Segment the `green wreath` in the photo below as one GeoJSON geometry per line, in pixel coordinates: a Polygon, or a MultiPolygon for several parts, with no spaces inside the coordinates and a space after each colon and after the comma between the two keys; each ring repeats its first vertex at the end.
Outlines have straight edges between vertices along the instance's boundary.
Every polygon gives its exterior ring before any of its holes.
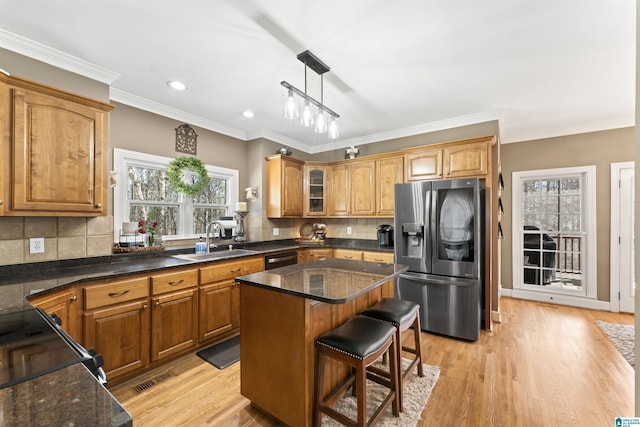
{"type": "Polygon", "coordinates": [[[180,193],[190,196],[194,196],[200,194],[209,183],[209,177],[204,164],[201,160],[193,157],[181,157],[171,161],[167,169],[167,173],[171,188],[180,193]],[[184,173],[183,171],[185,168],[193,171],[198,174],[198,180],[193,184],[189,184],[184,181],[184,173]]]}

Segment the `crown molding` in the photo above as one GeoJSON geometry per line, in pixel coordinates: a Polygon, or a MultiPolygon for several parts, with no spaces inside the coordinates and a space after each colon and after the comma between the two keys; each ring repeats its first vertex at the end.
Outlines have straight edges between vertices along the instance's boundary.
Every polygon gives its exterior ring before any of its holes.
{"type": "Polygon", "coordinates": [[[362,145],[428,133],[443,130],[486,122],[496,120],[499,122],[499,128],[502,133],[504,118],[504,111],[499,110],[479,113],[428,123],[418,125],[380,133],[359,137],[314,147],[314,153],[348,147],[358,145],[362,145]]]}
{"type": "Polygon", "coordinates": [[[82,59],[73,56],[56,49],[4,30],[0,28],[0,47],[54,66],[92,79],[109,85],[118,78],[120,74],[82,59]]]}
{"type": "Polygon", "coordinates": [[[197,126],[244,141],[247,141],[247,134],[243,131],[204,118],[200,116],[188,113],[132,94],[112,87],[110,89],[110,100],[131,106],[136,108],[197,126]]]}
{"type": "Polygon", "coordinates": [[[633,115],[595,122],[586,122],[574,124],[570,126],[559,126],[555,127],[549,126],[532,129],[531,127],[515,128],[509,128],[506,132],[501,133],[501,144],[524,142],[550,138],[604,131],[635,126],[635,117],[633,115]]]}

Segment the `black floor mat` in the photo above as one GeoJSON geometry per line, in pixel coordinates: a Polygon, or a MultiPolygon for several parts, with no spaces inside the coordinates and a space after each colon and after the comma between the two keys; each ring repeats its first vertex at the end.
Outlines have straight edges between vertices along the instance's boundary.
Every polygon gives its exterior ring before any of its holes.
{"type": "Polygon", "coordinates": [[[200,357],[213,365],[217,368],[222,370],[240,360],[240,337],[236,336],[227,340],[195,353],[200,357]]]}

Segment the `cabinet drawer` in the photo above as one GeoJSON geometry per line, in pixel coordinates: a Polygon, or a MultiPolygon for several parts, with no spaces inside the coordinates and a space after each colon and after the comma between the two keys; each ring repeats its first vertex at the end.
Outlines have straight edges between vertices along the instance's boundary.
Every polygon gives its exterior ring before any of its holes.
{"type": "Polygon", "coordinates": [[[343,249],[334,249],[334,253],[333,256],[334,258],[338,258],[354,260],[362,260],[362,251],[343,249]]]}
{"type": "Polygon", "coordinates": [[[194,268],[189,270],[182,270],[164,274],[155,275],[151,277],[152,293],[153,295],[157,295],[163,293],[197,286],[198,278],[198,271],[194,268]]]}
{"type": "Polygon", "coordinates": [[[84,288],[84,293],[85,309],[91,309],[143,298],[148,297],[149,293],[149,281],[147,277],[142,277],[133,279],[119,281],[105,284],[89,286],[84,288]]]}
{"type": "Polygon", "coordinates": [[[394,254],[385,252],[372,252],[365,251],[363,254],[363,260],[366,261],[382,263],[387,263],[391,264],[394,263],[394,254]]]}
{"type": "Polygon", "coordinates": [[[242,275],[249,274],[265,270],[264,269],[264,256],[258,256],[260,257],[246,258],[242,262],[241,260],[242,275]]]}
{"type": "Polygon", "coordinates": [[[242,260],[237,260],[239,261],[223,262],[214,264],[200,269],[201,284],[205,284],[222,280],[230,279],[243,274],[242,266],[243,262],[242,260]]]}

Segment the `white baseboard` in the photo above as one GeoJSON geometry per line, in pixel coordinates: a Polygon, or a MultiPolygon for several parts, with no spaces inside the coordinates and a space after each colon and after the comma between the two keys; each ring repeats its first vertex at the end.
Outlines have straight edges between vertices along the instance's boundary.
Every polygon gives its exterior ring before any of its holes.
{"type": "Polygon", "coordinates": [[[495,311],[494,309],[491,314],[492,321],[496,323],[501,323],[501,315],[500,311],[495,311]]]}
{"type": "Polygon", "coordinates": [[[595,310],[610,311],[610,302],[606,301],[600,301],[595,299],[579,297],[554,293],[546,293],[542,292],[517,289],[505,289],[504,287],[501,291],[501,296],[503,296],[515,298],[569,306],[595,310]]]}

